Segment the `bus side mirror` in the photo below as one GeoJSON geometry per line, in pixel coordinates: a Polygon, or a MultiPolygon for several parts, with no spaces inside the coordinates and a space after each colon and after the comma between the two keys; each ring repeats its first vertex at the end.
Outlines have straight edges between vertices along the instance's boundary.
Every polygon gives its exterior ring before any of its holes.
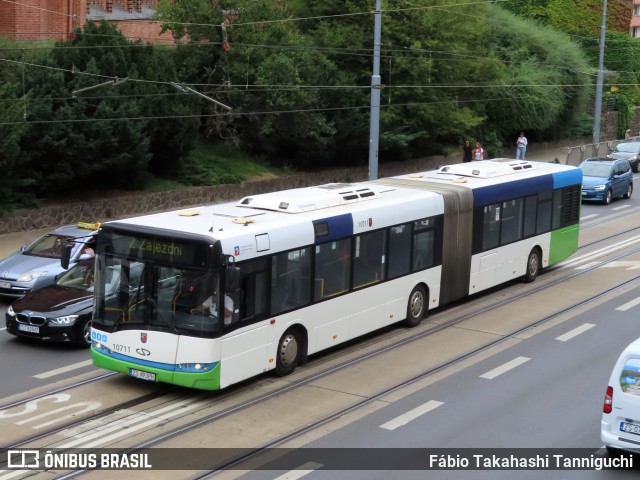
{"type": "Polygon", "coordinates": [[[71,254],[73,247],[73,243],[70,243],[64,242],[61,252],[61,265],[64,270],[68,269],[70,261],[71,254]]]}
{"type": "Polygon", "coordinates": [[[232,292],[238,289],[240,281],[240,268],[235,266],[227,266],[225,270],[225,292],[232,292]]]}

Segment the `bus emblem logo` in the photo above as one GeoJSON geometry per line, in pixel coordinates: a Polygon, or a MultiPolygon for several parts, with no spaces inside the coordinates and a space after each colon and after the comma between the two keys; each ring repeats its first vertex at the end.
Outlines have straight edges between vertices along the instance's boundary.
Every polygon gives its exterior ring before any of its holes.
{"type": "Polygon", "coordinates": [[[235,246],[234,249],[234,254],[235,256],[239,256],[240,254],[240,250],[239,246],[235,246]]]}
{"type": "Polygon", "coordinates": [[[145,332],[140,334],[140,339],[142,343],[146,343],[147,341],[147,333],[145,332]]]}

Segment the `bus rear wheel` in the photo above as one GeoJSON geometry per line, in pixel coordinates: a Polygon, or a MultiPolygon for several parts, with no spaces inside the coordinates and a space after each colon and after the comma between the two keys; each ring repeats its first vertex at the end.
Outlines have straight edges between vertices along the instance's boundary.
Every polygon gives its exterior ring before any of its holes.
{"type": "Polygon", "coordinates": [[[527,262],[526,268],[526,272],[523,280],[527,283],[533,282],[537,277],[540,270],[540,253],[538,249],[534,248],[530,253],[527,262]]]}
{"type": "Polygon", "coordinates": [[[285,376],[293,372],[300,362],[301,354],[301,343],[298,334],[293,330],[289,330],[284,333],[279,342],[278,346],[275,372],[280,376],[285,376]]]}
{"type": "Polygon", "coordinates": [[[428,298],[426,290],[422,285],[417,285],[412,291],[409,297],[407,309],[407,314],[405,322],[407,326],[412,328],[418,326],[427,313],[428,298]]]}

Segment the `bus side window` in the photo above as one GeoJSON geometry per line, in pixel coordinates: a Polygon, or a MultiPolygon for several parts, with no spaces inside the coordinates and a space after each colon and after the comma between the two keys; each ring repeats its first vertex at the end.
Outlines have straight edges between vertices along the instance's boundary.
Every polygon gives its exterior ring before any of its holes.
{"type": "Polygon", "coordinates": [[[268,273],[268,258],[260,258],[238,264],[241,273],[240,280],[240,287],[237,296],[234,301],[240,320],[245,321],[262,318],[266,315],[267,311],[268,273]]]}
{"type": "Polygon", "coordinates": [[[310,300],[311,280],[309,274],[311,266],[311,247],[300,249],[273,255],[271,282],[271,313],[274,314],[309,304],[310,300]]]}
{"type": "Polygon", "coordinates": [[[381,230],[360,235],[355,238],[354,263],[354,288],[364,287],[381,281],[385,279],[384,275],[386,243],[386,230],[381,230]]]}
{"type": "Polygon", "coordinates": [[[409,223],[390,228],[389,237],[389,258],[388,262],[389,274],[389,278],[392,279],[409,273],[410,267],[411,228],[409,223]]]}
{"type": "Polygon", "coordinates": [[[316,255],[315,259],[316,277],[316,281],[320,280],[321,288],[316,284],[314,301],[318,301],[328,297],[339,295],[345,293],[349,290],[350,273],[351,260],[350,249],[351,239],[348,238],[319,245],[316,245],[316,255]]]}

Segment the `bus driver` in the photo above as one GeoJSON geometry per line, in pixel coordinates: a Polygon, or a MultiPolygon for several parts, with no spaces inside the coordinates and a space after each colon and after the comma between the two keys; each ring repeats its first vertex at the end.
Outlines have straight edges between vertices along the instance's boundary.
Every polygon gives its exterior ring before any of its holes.
{"type": "MultiPolygon", "coordinates": [[[[213,292],[202,304],[190,310],[190,314],[204,314],[208,310],[210,316],[218,319],[217,304],[217,292],[213,292]]],[[[232,298],[225,294],[224,305],[224,325],[230,325],[232,320],[233,310],[234,307],[232,298]]]]}

